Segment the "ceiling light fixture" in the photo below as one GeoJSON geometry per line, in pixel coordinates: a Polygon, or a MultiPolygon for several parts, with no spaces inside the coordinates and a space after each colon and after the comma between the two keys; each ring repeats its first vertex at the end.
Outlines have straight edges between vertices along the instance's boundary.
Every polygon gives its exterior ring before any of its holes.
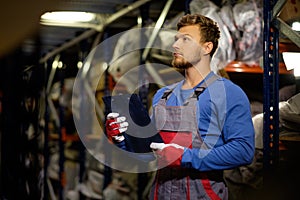
{"type": "Polygon", "coordinates": [[[96,24],[97,26],[97,18],[96,14],[93,13],[83,12],[63,11],[58,11],[54,12],[47,12],[42,15],[40,19],[40,23],[44,25],[55,26],[61,26],[76,27],[91,28],[95,27],[96,24]]]}

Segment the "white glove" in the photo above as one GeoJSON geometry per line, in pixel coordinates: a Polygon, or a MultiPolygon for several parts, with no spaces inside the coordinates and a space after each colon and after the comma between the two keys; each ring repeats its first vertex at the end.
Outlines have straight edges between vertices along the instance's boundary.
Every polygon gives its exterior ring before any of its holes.
{"type": "Polygon", "coordinates": [[[183,149],[185,148],[177,144],[173,143],[168,144],[162,143],[157,143],[153,142],[150,144],[150,148],[153,150],[162,150],[167,147],[172,146],[176,148],[183,149]]]}

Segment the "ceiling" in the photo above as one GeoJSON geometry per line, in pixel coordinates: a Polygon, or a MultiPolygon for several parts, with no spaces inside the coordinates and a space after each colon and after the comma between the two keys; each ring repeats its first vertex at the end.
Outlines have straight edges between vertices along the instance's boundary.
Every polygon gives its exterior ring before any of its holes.
{"type": "MultiPolygon", "coordinates": [[[[6,5],[3,10],[16,10],[14,17],[10,12],[0,14],[2,20],[12,16],[15,18],[8,23],[6,20],[0,21],[2,26],[8,27],[7,32],[0,33],[2,48],[0,46],[0,57],[4,55],[12,49],[17,48],[21,45],[22,51],[29,55],[34,52],[38,51],[41,58],[39,62],[43,62],[52,57],[57,53],[77,53],[83,49],[90,47],[97,37],[98,33],[111,35],[131,28],[137,24],[137,17],[143,14],[143,17],[153,21],[157,20],[167,1],[155,0],[70,0],[46,0],[44,5],[36,5],[35,0],[30,0],[23,3],[17,3],[13,0],[6,5]],[[109,21],[102,30],[98,31],[87,28],[61,27],[57,26],[48,26],[39,24],[39,17],[47,11],[80,11],[98,13],[102,21],[106,24],[106,19],[115,17],[111,23],[109,21]],[[133,9],[131,8],[139,2],[141,5],[133,9]]],[[[174,0],[170,10],[167,15],[167,18],[172,17],[184,10],[185,0],[174,0]]]]}
{"type": "MultiPolygon", "coordinates": [[[[126,30],[137,24],[137,17],[142,14],[144,18],[148,18],[154,22],[158,19],[167,1],[168,0],[148,0],[148,3],[135,9],[131,9],[131,6],[138,2],[147,2],[147,0],[44,0],[42,4],[36,4],[36,0],[30,0],[24,1],[13,0],[5,2],[2,7],[3,12],[0,13],[0,23],[1,27],[0,36],[0,57],[5,55],[14,49],[21,46],[23,52],[29,55],[37,52],[40,58],[39,62],[45,62],[47,59],[52,58],[58,53],[73,54],[81,51],[90,50],[98,35],[99,31],[86,28],[78,28],[51,26],[47,26],[39,24],[40,15],[48,11],[82,11],[100,14],[104,23],[106,19],[116,15],[124,11],[129,11],[117,16],[114,20],[102,29],[99,33],[110,35],[126,30]]],[[[185,11],[185,4],[188,0],[174,0],[166,18],[171,18],[180,12],[185,11]]],[[[295,9],[289,9],[287,18],[291,18],[291,14],[295,9]]],[[[213,2],[218,6],[223,0],[214,0],[213,2]]],[[[103,38],[97,38],[100,40],[103,38]]]]}

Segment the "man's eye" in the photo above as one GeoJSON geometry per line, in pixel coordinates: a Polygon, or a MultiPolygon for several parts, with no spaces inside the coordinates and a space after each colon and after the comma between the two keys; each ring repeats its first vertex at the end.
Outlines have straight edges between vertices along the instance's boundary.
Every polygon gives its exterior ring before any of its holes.
{"type": "Polygon", "coordinates": [[[183,37],[183,41],[188,41],[190,39],[187,37],[183,37]]]}

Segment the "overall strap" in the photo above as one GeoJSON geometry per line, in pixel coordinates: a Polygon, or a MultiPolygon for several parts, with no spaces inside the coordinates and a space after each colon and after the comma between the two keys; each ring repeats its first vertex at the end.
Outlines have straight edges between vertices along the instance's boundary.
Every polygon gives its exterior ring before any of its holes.
{"type": "Polygon", "coordinates": [[[215,81],[220,78],[220,76],[215,74],[213,74],[213,75],[208,78],[208,79],[203,81],[200,85],[198,85],[194,91],[194,92],[190,98],[197,98],[198,100],[199,95],[203,93],[206,88],[215,81]]]}
{"type": "MultiPolygon", "coordinates": [[[[193,98],[197,98],[198,100],[199,95],[203,93],[206,88],[215,81],[220,78],[220,76],[216,74],[214,74],[211,76],[206,80],[205,80],[199,85],[195,88],[194,93],[187,99],[193,98]]],[[[165,90],[163,96],[162,95],[161,100],[163,100],[167,101],[170,95],[175,88],[180,82],[176,83],[175,83],[168,87],[169,88],[165,90]]]]}
{"type": "Polygon", "coordinates": [[[163,96],[160,98],[163,100],[167,101],[167,100],[172,92],[175,88],[180,82],[176,82],[178,83],[175,83],[169,86],[168,87],[164,92],[163,96]]]}

